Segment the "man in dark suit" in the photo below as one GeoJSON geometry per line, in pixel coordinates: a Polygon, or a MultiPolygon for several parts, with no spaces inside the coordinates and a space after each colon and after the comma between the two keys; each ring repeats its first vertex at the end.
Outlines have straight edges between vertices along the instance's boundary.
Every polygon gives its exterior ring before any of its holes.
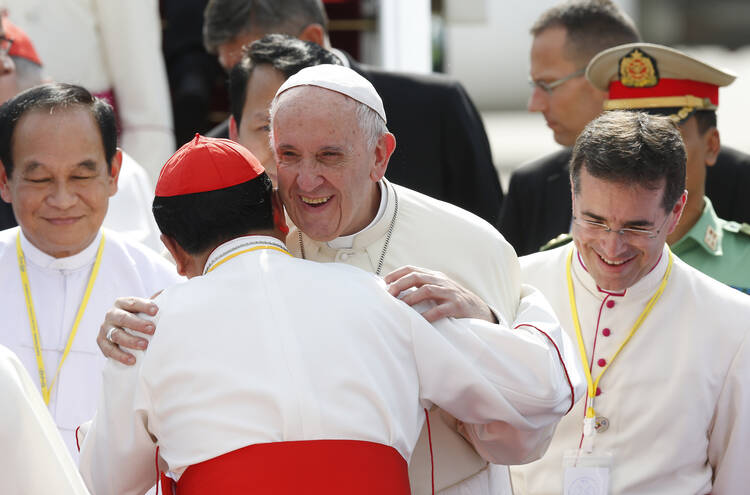
{"type": "MultiPolygon", "coordinates": [[[[369,80],[381,96],[389,119],[389,129],[400,138],[389,164],[387,177],[394,182],[466,209],[493,223],[497,220],[503,195],[492,159],[488,140],[478,112],[460,83],[447,77],[435,74],[421,75],[390,72],[359,64],[348,55],[338,50],[332,50],[349,66],[369,80]]],[[[210,0],[204,15],[204,43],[209,52],[216,53],[222,66],[229,70],[240,60],[243,46],[270,33],[290,34],[306,41],[312,41],[327,49],[331,49],[326,29],[327,19],[321,0],[210,0]]],[[[208,134],[214,136],[229,135],[224,127],[208,134]]]]}
{"type": "Polygon", "coordinates": [[[554,134],[555,141],[566,148],[520,167],[512,174],[507,195],[504,201],[497,227],[514,248],[519,256],[535,252],[552,238],[569,230],[571,219],[571,198],[568,169],[571,147],[586,124],[600,114],[606,93],[595,88],[584,77],[585,65],[601,50],[624,43],[639,41],[640,37],[634,23],[610,1],[584,0],[560,4],[544,12],[531,29],[533,40],[531,52],[531,81],[534,88],[528,104],[528,111],[542,113],[554,134]]]}
{"type": "MultiPolygon", "coordinates": [[[[512,175],[497,227],[516,250],[519,256],[536,252],[550,240],[569,230],[571,218],[571,198],[567,165],[575,139],[586,124],[600,113],[607,93],[592,86],[585,78],[583,70],[591,59],[600,51],[622,44],[640,41],[636,27],[630,19],[608,0],[580,0],[560,4],[544,12],[532,28],[531,76],[535,87],[528,106],[529,111],[542,112],[558,143],[566,148],[521,167],[512,175]]],[[[707,167],[705,194],[710,197],[718,217],[741,222],[750,222],[750,203],[747,199],[747,192],[750,188],[750,156],[723,145],[714,165],[707,167]]]]}

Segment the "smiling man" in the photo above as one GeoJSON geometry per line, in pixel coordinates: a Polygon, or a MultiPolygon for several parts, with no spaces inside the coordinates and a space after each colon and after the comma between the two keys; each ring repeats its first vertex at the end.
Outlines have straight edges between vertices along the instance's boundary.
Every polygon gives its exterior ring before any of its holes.
{"type": "Polygon", "coordinates": [[[179,279],[174,267],[152,251],[101,229],[110,197],[116,192],[122,154],[116,147],[115,119],[111,107],[81,87],[65,84],[45,84],[20,93],[0,107],[0,194],[11,206],[20,226],[0,232],[0,278],[3,282],[3,296],[0,300],[0,342],[15,352],[37,384],[48,407],[71,452],[77,455],[73,430],[92,415],[95,408],[104,360],[98,353],[94,339],[101,316],[116,295],[125,293],[149,296],[179,279]]]}
{"type": "Polygon", "coordinates": [[[671,253],[665,242],[677,225],[686,203],[685,178],[686,152],[679,129],[669,118],[614,110],[588,124],[576,142],[571,161],[573,244],[521,258],[523,280],[538,287],[548,297],[568,334],[578,341],[590,391],[559,424],[547,454],[538,462],[512,468],[514,488],[518,494],[559,494],[585,485],[590,493],[633,494],[740,493],[750,484],[750,472],[746,469],[750,443],[750,298],[691,268],[671,253]],[[601,476],[595,487],[590,478],[593,472],[601,476]]]}

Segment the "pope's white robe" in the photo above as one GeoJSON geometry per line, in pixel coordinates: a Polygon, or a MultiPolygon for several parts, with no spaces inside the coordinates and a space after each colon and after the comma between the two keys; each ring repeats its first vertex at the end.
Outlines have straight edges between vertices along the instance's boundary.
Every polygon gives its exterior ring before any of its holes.
{"type": "MultiPolygon", "coordinates": [[[[549,358],[549,340],[561,341],[559,324],[539,292],[526,287],[518,313],[519,320],[538,327],[505,328],[482,321],[443,319],[433,327],[411,308],[389,295],[382,281],[370,274],[344,264],[320,264],[293,258],[279,250],[261,249],[230,258],[209,273],[170,288],[158,297],[157,331],[145,353],[138,352],[134,368],[109,360],[104,370],[104,390],[97,413],[81,449],[81,471],[89,488],[99,495],[141,493],[154,483],[156,441],[168,469],[178,477],[187,467],[248,445],[267,442],[325,439],[365,440],[392,446],[408,461],[426,418],[422,408],[437,403],[456,418],[473,423],[499,425],[518,436],[506,442],[526,450],[527,433],[555,423],[571,402],[569,383],[557,389],[537,385],[557,381],[560,363],[549,358]],[[519,360],[531,363],[526,368],[518,366],[519,360]]],[[[220,245],[207,260],[207,268],[219,258],[262,244],[284,246],[271,238],[251,235],[220,245]]]]}
{"type": "MultiPolygon", "coordinates": [[[[711,279],[675,257],[672,272],[663,294],[638,331],[607,370],[599,385],[601,393],[593,403],[597,414],[609,419],[609,429],[595,436],[594,449],[613,452],[612,495],[738,494],[747,492],[750,480],[750,297],[711,279]]],[[[575,253],[572,265],[574,289],[583,337],[595,380],[601,369],[597,361],[610,359],[659,285],[666,270],[668,254],[666,248],[654,269],[622,294],[608,293],[599,289],[575,253]]],[[[581,400],[560,423],[548,451],[541,461],[512,468],[514,488],[518,494],[550,495],[562,492],[562,458],[564,450],[577,448],[581,439],[585,400],[581,400]]],[[[572,246],[564,246],[557,249],[524,257],[521,261],[524,281],[537,287],[546,295],[571,337],[575,338],[566,281],[565,258],[572,246]]]]}
{"type": "MultiPolygon", "coordinates": [[[[347,263],[374,273],[377,269],[386,240],[390,237],[382,265],[381,276],[405,265],[412,265],[442,272],[483,299],[506,324],[515,320],[521,292],[519,264],[513,249],[496,229],[480,218],[462,209],[384,180],[379,183],[386,192],[380,199],[385,202],[384,214],[372,225],[354,236],[351,248],[333,249],[328,244],[314,241],[294,228],[287,238],[287,246],[295,256],[303,256],[314,261],[347,263]],[[388,234],[395,213],[392,234],[388,234]]],[[[435,488],[443,495],[496,495],[510,492],[507,470],[489,475],[488,464],[474,449],[480,450],[484,458],[496,463],[511,464],[526,462],[540,457],[545,450],[556,423],[543,421],[534,428],[523,431],[478,427],[466,432],[473,440],[473,448],[456,432],[455,421],[438,411],[432,411],[432,448],[434,457],[435,488]]],[[[557,342],[559,349],[550,343],[546,360],[557,363],[558,373],[540,377],[534,386],[538,391],[572,387],[563,370],[563,361],[573,379],[572,388],[582,385],[574,380],[580,367],[576,351],[565,337],[557,342]]],[[[431,493],[430,454],[426,428],[422,434],[409,468],[412,493],[419,495],[431,493]]],[[[569,395],[566,400],[538,413],[564,414],[571,404],[569,395]]],[[[531,363],[519,354],[517,367],[530,370],[531,363]]]]}
{"type": "MultiPolygon", "coordinates": [[[[181,279],[173,266],[152,250],[127,240],[117,233],[104,229],[106,239],[99,272],[76,336],[59,376],[51,391],[49,410],[75,460],[78,454],[74,432],[78,426],[92,417],[95,411],[101,383],[101,370],[106,360],[99,350],[95,340],[105,314],[116,298],[125,295],[148,297],[181,279]]],[[[25,256],[33,301],[40,332],[42,351],[48,383],[52,380],[58,366],[89,278],[101,237],[101,231],[92,243],[78,254],[64,258],[53,258],[37,248],[21,234],[21,245],[25,256]]],[[[4,288],[0,301],[0,344],[7,346],[17,355],[39,389],[39,374],[18,264],[15,244],[19,227],[0,232],[0,279],[4,288]]]]}
{"type": "Polygon", "coordinates": [[[84,495],[89,494],[68,451],[63,443],[38,391],[23,366],[12,352],[0,345],[0,395],[2,402],[0,409],[0,494],[39,494],[84,495]]]}

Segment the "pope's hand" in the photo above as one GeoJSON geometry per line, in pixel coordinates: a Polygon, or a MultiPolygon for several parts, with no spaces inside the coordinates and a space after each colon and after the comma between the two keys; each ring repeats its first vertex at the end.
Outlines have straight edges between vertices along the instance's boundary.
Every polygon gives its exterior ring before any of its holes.
{"type": "Polygon", "coordinates": [[[489,306],[479,297],[452,280],[442,273],[412,266],[405,266],[386,275],[384,280],[388,284],[388,290],[392,296],[398,297],[403,291],[412,288],[417,288],[400,298],[406,303],[413,306],[423,301],[433,301],[435,306],[421,314],[427,321],[432,322],[445,317],[481,319],[493,323],[498,322],[489,306]]]}
{"type": "Polygon", "coordinates": [[[97,343],[104,355],[127,365],[135,365],[135,357],[122,349],[124,348],[144,350],[148,344],[148,340],[132,335],[122,329],[127,329],[144,334],[153,335],[155,328],[154,323],[135,316],[139,313],[144,313],[153,316],[157,313],[158,307],[149,299],[134,297],[123,297],[116,300],[114,306],[106,314],[105,321],[100,327],[100,331],[97,337],[97,343]]]}

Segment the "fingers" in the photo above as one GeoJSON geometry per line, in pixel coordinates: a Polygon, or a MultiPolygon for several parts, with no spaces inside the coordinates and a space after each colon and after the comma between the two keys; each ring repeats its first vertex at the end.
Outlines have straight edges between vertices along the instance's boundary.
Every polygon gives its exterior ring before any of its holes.
{"type": "MultiPolygon", "coordinates": [[[[158,311],[158,307],[150,299],[135,297],[120,297],[115,302],[115,307],[131,313],[144,313],[154,317],[158,311]]],[[[161,292],[157,292],[153,297],[155,297],[161,292]]]]}
{"type": "MultiPolygon", "coordinates": [[[[103,354],[107,357],[115,360],[127,365],[131,365],[135,363],[135,356],[120,349],[114,342],[107,339],[106,334],[110,327],[102,325],[96,340],[99,347],[103,354]]],[[[115,340],[116,335],[124,333],[126,332],[120,330],[113,332],[112,337],[115,340]]]]}
{"type": "Polygon", "coordinates": [[[156,326],[151,321],[145,320],[136,315],[124,310],[113,307],[106,314],[103,326],[106,326],[108,330],[111,327],[126,328],[133,331],[149,335],[153,335],[156,326]]]}
{"type": "Polygon", "coordinates": [[[424,270],[414,266],[406,265],[391,272],[384,277],[385,282],[389,284],[398,279],[411,273],[415,272],[424,273],[424,270]]]}
{"type": "Polygon", "coordinates": [[[396,278],[397,271],[392,273],[394,276],[390,282],[386,281],[389,285],[388,290],[391,295],[398,297],[402,292],[414,287],[418,288],[428,284],[436,286],[450,287],[454,284],[441,273],[437,272],[430,272],[424,271],[410,270],[399,273],[396,278]]]}

